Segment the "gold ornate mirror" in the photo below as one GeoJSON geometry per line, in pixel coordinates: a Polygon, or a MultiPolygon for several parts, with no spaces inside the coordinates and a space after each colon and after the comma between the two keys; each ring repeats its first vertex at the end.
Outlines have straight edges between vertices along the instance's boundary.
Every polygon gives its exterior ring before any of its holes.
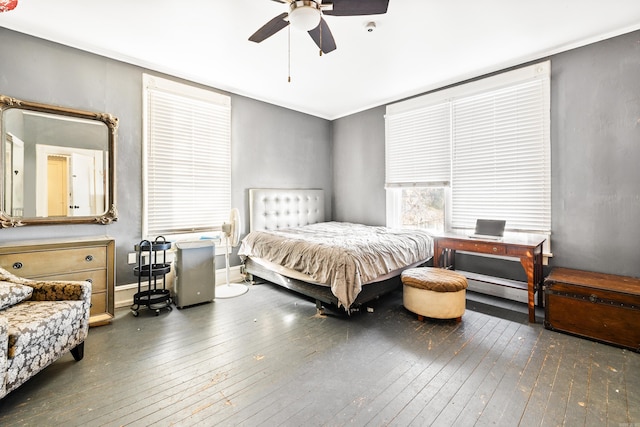
{"type": "Polygon", "coordinates": [[[118,119],[106,113],[96,113],[24,101],[0,95],[0,115],[2,181],[0,188],[0,228],[37,224],[56,224],[79,223],[108,224],[118,219],[115,203],[115,145],[118,119]]]}

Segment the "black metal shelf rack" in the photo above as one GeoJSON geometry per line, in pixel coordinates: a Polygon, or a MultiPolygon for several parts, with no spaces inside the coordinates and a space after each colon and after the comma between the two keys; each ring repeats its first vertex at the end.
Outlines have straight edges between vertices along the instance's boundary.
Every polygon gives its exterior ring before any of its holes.
{"type": "Polygon", "coordinates": [[[137,265],[134,269],[134,273],[138,278],[138,292],[134,295],[131,310],[132,314],[137,317],[142,306],[154,311],[156,316],[159,314],[160,310],[165,308],[171,311],[172,309],[171,305],[172,301],[169,290],[166,286],[166,276],[171,270],[171,264],[166,261],[166,251],[171,248],[171,242],[167,242],[163,236],[159,236],[152,242],[148,240],[142,240],[139,244],[135,245],[135,250],[137,254],[137,265]],[[146,290],[142,290],[142,285],[145,278],[148,280],[148,286],[146,290]],[[146,253],[148,256],[148,263],[144,263],[144,257],[146,253]],[[158,286],[158,280],[161,276],[161,287],[158,286]],[[160,253],[163,255],[160,260],[160,253]]]}

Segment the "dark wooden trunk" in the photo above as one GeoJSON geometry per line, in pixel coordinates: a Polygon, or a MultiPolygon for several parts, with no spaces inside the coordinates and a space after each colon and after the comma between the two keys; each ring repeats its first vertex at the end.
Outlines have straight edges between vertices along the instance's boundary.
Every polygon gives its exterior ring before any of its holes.
{"type": "Polygon", "coordinates": [[[628,277],[561,268],[554,268],[545,280],[545,328],[569,333],[640,352],[640,279],[628,277]]]}

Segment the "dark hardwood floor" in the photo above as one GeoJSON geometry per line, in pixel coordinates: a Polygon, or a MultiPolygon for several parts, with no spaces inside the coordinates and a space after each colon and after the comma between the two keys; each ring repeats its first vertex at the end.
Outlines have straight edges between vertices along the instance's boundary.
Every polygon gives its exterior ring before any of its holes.
{"type": "Polygon", "coordinates": [[[461,323],[429,320],[422,322],[402,307],[401,289],[371,304],[372,313],[365,309],[349,317],[329,309],[326,316],[317,316],[313,302],[270,284],[254,285],[244,296],[159,314],[142,310],[137,319],[126,309],[118,310],[114,324],[92,329],[86,342],[84,359],[78,363],[68,354],[0,401],[0,426],[207,426],[218,425],[429,426],[530,426],[640,426],[640,354],[543,329],[541,323],[528,324],[526,306],[468,292],[467,310],[461,323]]]}

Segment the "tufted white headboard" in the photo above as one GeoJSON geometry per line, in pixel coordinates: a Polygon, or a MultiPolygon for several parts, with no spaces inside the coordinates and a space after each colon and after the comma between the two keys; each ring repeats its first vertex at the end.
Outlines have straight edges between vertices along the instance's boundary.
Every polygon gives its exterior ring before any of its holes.
{"type": "Polygon", "coordinates": [[[306,225],[324,221],[324,191],[320,189],[249,189],[250,231],[269,230],[306,225]]]}

